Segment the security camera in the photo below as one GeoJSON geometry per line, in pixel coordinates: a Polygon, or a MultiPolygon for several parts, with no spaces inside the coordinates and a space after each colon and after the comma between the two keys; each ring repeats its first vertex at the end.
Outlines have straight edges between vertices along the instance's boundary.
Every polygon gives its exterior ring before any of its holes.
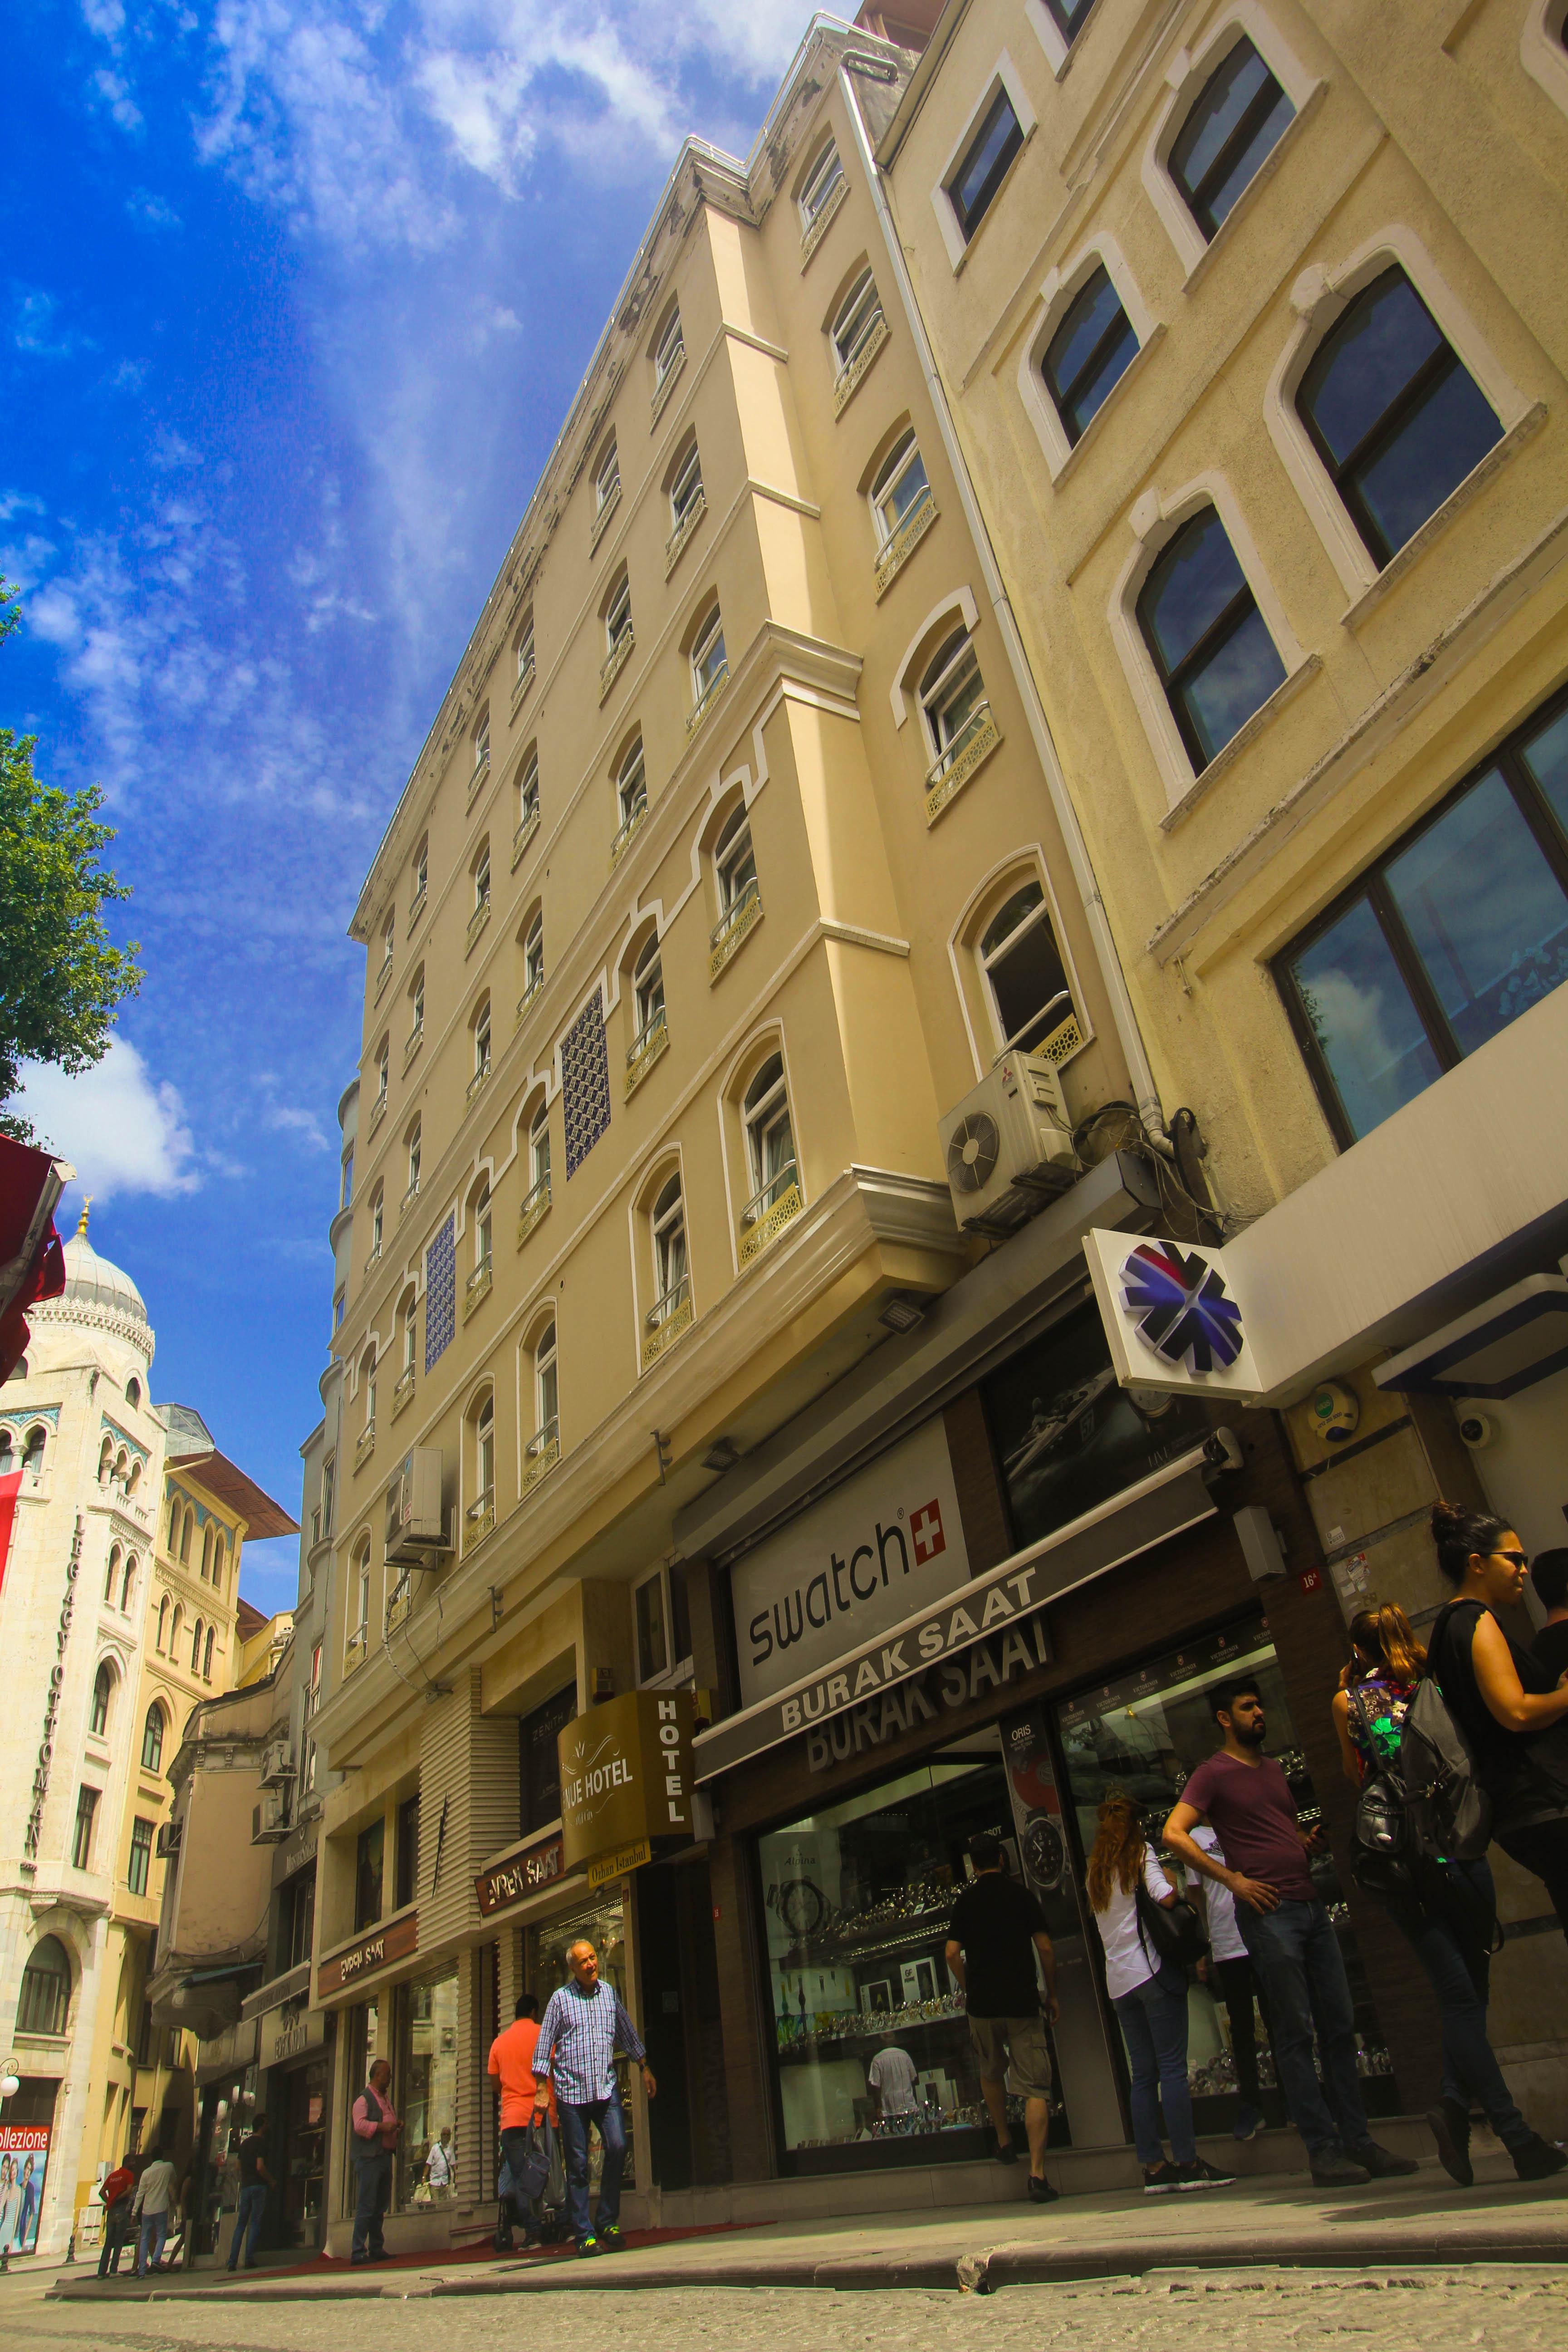
{"type": "Polygon", "coordinates": [[[1458,1423],[1460,1436],[1468,1447],[1474,1451],[1485,1449],[1496,1441],[1497,1425],[1491,1417],[1483,1412],[1471,1410],[1461,1415],[1458,1423]]]}

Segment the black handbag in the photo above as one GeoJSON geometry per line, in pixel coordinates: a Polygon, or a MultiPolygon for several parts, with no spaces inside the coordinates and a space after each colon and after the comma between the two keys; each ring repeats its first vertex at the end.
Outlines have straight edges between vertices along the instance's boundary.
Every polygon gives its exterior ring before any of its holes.
{"type": "Polygon", "coordinates": [[[1134,1896],[1139,1937],[1146,1955],[1162,1966],[1171,1962],[1184,1969],[1195,1965],[1207,1950],[1207,1941],[1200,1916],[1194,1906],[1180,1893],[1170,1905],[1161,1904],[1152,1897],[1142,1874],[1142,1863],[1134,1896]]]}

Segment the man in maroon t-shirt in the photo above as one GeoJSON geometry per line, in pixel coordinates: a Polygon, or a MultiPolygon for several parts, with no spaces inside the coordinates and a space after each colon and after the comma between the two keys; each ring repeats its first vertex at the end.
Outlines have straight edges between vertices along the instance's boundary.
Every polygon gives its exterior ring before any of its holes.
{"type": "Polygon", "coordinates": [[[1224,1885],[1236,1899],[1236,1920],[1265,1992],[1279,2080],[1293,2123],[1309,2148],[1312,2180],[1321,2187],[1363,2185],[1372,2178],[1415,2173],[1418,2167],[1372,2140],[1356,2069],[1357,2044],[1351,1992],[1337,1937],[1311,1878],[1307,1855],[1321,1832],[1302,1832],[1289,1782],[1279,1763],[1261,1753],[1268,1726],[1255,1681],[1238,1679],[1210,1693],[1210,1705],[1225,1745],[1191,1775],[1165,1826],[1164,1843],[1192,1869],[1224,1885]],[[1205,1853],[1190,1835],[1205,1815],[1217,1833],[1226,1861],[1205,1853]],[[1324,2078],[1321,2084],[1313,2060],[1314,2021],[1324,2078]]]}

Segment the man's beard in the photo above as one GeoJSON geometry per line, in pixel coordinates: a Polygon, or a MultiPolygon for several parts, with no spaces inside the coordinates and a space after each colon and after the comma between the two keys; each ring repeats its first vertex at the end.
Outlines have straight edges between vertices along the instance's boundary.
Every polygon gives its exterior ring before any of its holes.
{"type": "Polygon", "coordinates": [[[1252,1725],[1245,1727],[1233,1722],[1233,1733],[1237,1741],[1244,1746],[1259,1748],[1264,1745],[1267,1734],[1266,1721],[1260,1718],[1252,1725]]]}

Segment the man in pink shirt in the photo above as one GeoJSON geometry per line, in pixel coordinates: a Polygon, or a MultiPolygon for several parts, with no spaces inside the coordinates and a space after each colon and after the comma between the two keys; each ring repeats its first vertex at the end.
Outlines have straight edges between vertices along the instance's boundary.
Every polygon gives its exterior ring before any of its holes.
{"type": "Polygon", "coordinates": [[[353,2264],[386,2259],[382,2228],[391,2195],[394,2157],[403,2127],[390,2100],[391,2067],[385,2059],[377,2059],[370,2068],[368,2084],[353,2104],[351,2145],[357,2169],[357,2193],[351,2252],[353,2264]]]}

